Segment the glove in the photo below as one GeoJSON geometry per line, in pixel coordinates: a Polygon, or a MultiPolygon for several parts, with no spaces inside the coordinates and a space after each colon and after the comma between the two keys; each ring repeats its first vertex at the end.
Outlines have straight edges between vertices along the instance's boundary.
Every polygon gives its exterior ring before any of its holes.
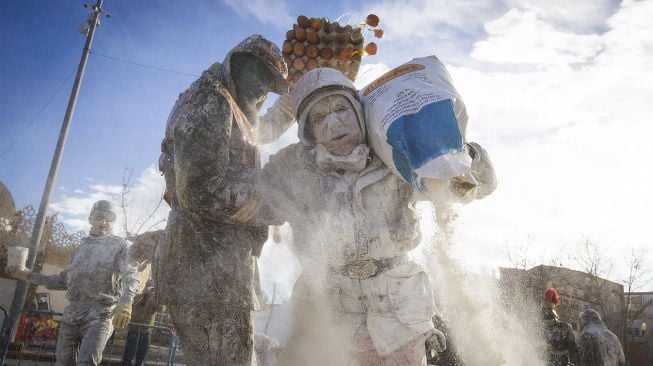
{"type": "Polygon", "coordinates": [[[433,335],[426,340],[426,348],[429,353],[431,358],[434,358],[438,354],[444,352],[446,349],[446,338],[444,334],[440,331],[436,329],[432,329],[433,335]]]}
{"type": "Polygon", "coordinates": [[[29,269],[23,270],[19,269],[19,267],[14,265],[10,266],[9,265],[6,269],[7,273],[12,277],[19,280],[28,281],[28,277],[31,272],[29,269]]]}
{"type": "Polygon", "coordinates": [[[129,324],[131,317],[132,308],[131,304],[120,303],[114,310],[113,315],[113,320],[112,322],[114,327],[118,329],[123,329],[129,324]]]}
{"type": "Polygon", "coordinates": [[[477,194],[478,187],[478,183],[475,178],[470,174],[455,177],[450,180],[449,187],[450,192],[462,203],[468,203],[472,201],[476,198],[477,194]]]}

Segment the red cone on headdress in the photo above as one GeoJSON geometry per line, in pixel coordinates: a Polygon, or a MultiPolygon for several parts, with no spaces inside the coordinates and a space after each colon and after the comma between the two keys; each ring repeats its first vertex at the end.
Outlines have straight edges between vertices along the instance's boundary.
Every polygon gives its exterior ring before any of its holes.
{"type": "Polygon", "coordinates": [[[544,301],[547,302],[549,301],[556,305],[559,303],[559,296],[556,289],[554,288],[547,288],[544,294],[544,301]]]}

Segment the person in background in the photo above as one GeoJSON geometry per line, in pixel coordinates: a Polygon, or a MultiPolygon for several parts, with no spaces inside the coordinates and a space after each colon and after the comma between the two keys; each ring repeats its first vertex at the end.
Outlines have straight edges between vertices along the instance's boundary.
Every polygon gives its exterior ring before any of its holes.
{"type": "Polygon", "coordinates": [[[13,277],[38,284],[54,290],[66,290],[66,298],[70,303],[64,310],[59,332],[56,351],[56,365],[65,366],[76,365],[100,365],[104,348],[115,327],[120,329],[126,327],[131,317],[132,304],[138,285],[137,270],[128,253],[130,244],[124,239],[111,234],[116,215],[111,202],[99,199],[93,206],[89,218],[91,226],[90,232],[70,258],[68,265],[61,273],[49,276],[15,268],[7,268],[13,277]]]}
{"type": "Polygon", "coordinates": [[[580,314],[581,325],[580,344],[580,365],[585,366],[620,366],[625,365],[625,357],[622,346],[617,336],[608,329],[601,319],[600,314],[596,311],[592,309],[588,309],[580,314]]]}
{"type": "Polygon", "coordinates": [[[156,313],[164,310],[164,306],[157,303],[154,291],[154,284],[151,279],[147,279],[151,274],[151,264],[154,258],[156,246],[163,232],[161,229],[140,234],[129,238],[133,243],[130,247],[129,253],[130,257],[134,263],[138,263],[138,276],[141,280],[145,279],[145,283],[140,292],[135,298],[133,308],[133,313],[129,330],[126,336],[121,365],[131,365],[134,360],[136,365],[144,365],[146,361],[151,339],[156,313]]]}
{"type": "Polygon", "coordinates": [[[546,345],[546,366],[556,366],[579,365],[579,361],[578,346],[570,324],[560,321],[557,313],[554,308],[560,303],[560,299],[556,289],[552,288],[547,288],[544,294],[544,302],[541,315],[541,319],[543,324],[543,335],[546,345]]]}
{"type": "Polygon", "coordinates": [[[133,308],[133,313],[126,339],[122,357],[121,366],[132,365],[133,360],[135,365],[140,366],[145,364],[151,341],[151,338],[157,312],[164,311],[164,306],[158,304],[154,293],[155,289],[151,285],[149,280],[143,292],[135,297],[133,308]]]}

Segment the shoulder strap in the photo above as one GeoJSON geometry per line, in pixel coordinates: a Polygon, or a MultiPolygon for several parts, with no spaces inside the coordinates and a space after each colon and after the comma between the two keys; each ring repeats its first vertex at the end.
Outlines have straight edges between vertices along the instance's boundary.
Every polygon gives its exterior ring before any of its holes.
{"type": "Polygon", "coordinates": [[[245,141],[250,144],[253,144],[255,140],[254,137],[255,131],[252,125],[237,104],[231,95],[228,90],[223,84],[219,83],[217,87],[218,92],[226,99],[232,111],[232,113],[242,134],[245,141]]]}

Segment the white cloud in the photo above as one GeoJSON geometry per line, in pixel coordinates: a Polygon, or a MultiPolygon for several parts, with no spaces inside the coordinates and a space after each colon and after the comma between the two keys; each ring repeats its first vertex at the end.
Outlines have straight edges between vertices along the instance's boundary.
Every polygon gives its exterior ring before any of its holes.
{"type": "Polygon", "coordinates": [[[525,11],[513,9],[498,19],[486,24],[485,29],[489,35],[487,39],[476,43],[471,57],[482,61],[512,63],[553,64],[585,63],[598,54],[602,49],[599,35],[592,34],[588,35],[559,31],[555,29],[554,25],[541,18],[541,12],[534,10],[525,11]]]}
{"type": "Polygon", "coordinates": [[[390,1],[380,1],[373,5],[367,6],[362,10],[377,14],[381,21],[380,26],[386,30],[386,34],[396,40],[404,39],[409,40],[416,38],[423,39],[435,36],[442,36],[445,31],[445,27],[462,32],[472,32],[481,24],[494,17],[502,11],[501,1],[494,1],[476,0],[461,2],[454,2],[442,0],[421,0],[407,1],[394,0],[390,1]]]}
{"type": "MultiPolygon", "coordinates": [[[[151,165],[137,177],[136,181],[132,183],[126,196],[127,227],[131,234],[141,233],[148,230],[161,229],[165,226],[165,222],[169,209],[165,201],[159,205],[164,188],[164,180],[151,165]]],[[[88,231],[90,227],[87,218],[94,202],[101,199],[112,201],[118,217],[114,227],[114,233],[125,236],[125,217],[120,208],[120,200],[122,189],[122,185],[111,185],[95,184],[88,187],[88,192],[78,188],[74,189],[75,196],[64,195],[50,206],[51,211],[59,214],[63,223],[73,231],[80,230],[88,231]]]]}
{"type": "Polygon", "coordinates": [[[361,89],[368,85],[370,83],[378,78],[391,69],[391,68],[384,64],[380,63],[368,63],[361,65],[355,81],[356,88],[361,89]]]}
{"type": "Polygon", "coordinates": [[[606,25],[605,20],[611,16],[619,7],[620,0],[612,0],[575,1],[557,0],[549,0],[545,2],[534,0],[516,0],[507,2],[510,7],[516,7],[520,9],[537,9],[542,19],[563,30],[573,31],[579,33],[593,33],[605,29],[606,25]]]}
{"type": "MultiPolygon", "coordinates": [[[[373,13],[378,15],[380,19],[380,28],[384,29],[385,35],[380,39],[376,39],[371,33],[366,35],[366,42],[375,41],[380,49],[377,55],[364,57],[364,62],[382,63],[395,67],[413,58],[436,54],[458,62],[464,61],[473,41],[482,35],[484,31],[482,27],[484,23],[501,15],[506,10],[503,1],[492,1],[476,0],[461,2],[455,2],[440,0],[415,0],[409,1],[390,0],[363,4],[359,14],[360,20],[364,20],[368,13],[373,13]]],[[[356,23],[359,19],[353,18],[356,23]]]]}
{"type": "Polygon", "coordinates": [[[450,67],[456,86],[464,97],[471,116],[469,136],[486,146],[494,161],[499,181],[498,189],[492,196],[462,208],[457,226],[457,249],[471,269],[480,264],[495,266],[506,259],[503,250],[508,242],[532,242],[535,249],[551,246],[577,244],[584,236],[606,247],[609,255],[616,263],[612,279],[624,278],[626,248],[646,245],[653,235],[653,229],[648,222],[648,212],[653,203],[647,187],[653,176],[650,169],[653,146],[650,142],[653,128],[648,117],[653,97],[653,75],[648,71],[653,61],[653,30],[649,24],[653,2],[625,2],[616,14],[606,20],[610,28],[605,34],[588,36],[559,31],[544,19],[527,12],[513,10],[487,27],[488,38],[478,43],[470,55],[497,63],[492,65],[450,67]],[[514,70],[514,61],[539,63],[538,67],[514,70]],[[581,68],[568,65],[579,60],[585,62],[581,68]],[[511,22],[519,26],[509,32],[511,22]]]}
{"type": "Polygon", "coordinates": [[[227,5],[237,12],[241,17],[246,18],[252,16],[262,23],[266,23],[282,29],[288,27],[295,21],[293,17],[286,10],[288,7],[285,1],[281,0],[253,0],[249,1],[227,0],[221,0],[227,5]]]}

